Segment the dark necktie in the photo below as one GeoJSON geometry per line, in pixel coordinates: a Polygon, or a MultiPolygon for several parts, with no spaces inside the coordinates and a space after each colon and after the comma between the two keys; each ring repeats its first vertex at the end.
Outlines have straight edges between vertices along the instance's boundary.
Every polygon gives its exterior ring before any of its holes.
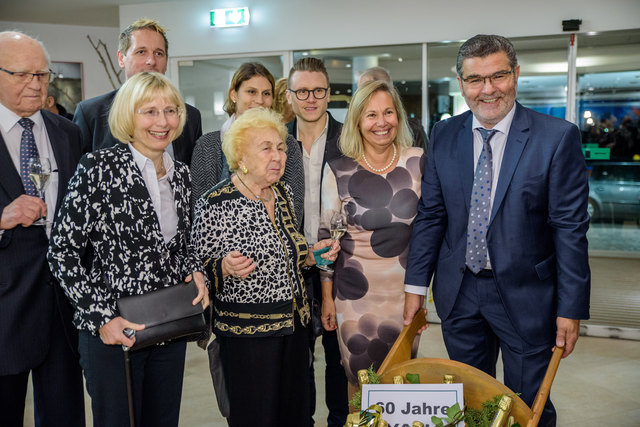
{"type": "Polygon", "coordinates": [[[483,148],[479,158],[475,173],[470,204],[467,234],[466,264],[469,269],[476,274],[486,266],[487,262],[487,250],[486,235],[489,223],[491,212],[491,194],[493,182],[492,175],[492,151],[489,143],[491,138],[498,131],[479,128],[481,134],[483,139],[483,148]]]}
{"type": "Polygon", "coordinates": [[[29,158],[39,157],[38,150],[35,142],[34,135],[32,130],[34,123],[30,118],[21,118],[18,123],[24,128],[21,139],[20,150],[20,175],[25,191],[25,195],[38,196],[38,193],[34,184],[29,177],[29,158]]]}

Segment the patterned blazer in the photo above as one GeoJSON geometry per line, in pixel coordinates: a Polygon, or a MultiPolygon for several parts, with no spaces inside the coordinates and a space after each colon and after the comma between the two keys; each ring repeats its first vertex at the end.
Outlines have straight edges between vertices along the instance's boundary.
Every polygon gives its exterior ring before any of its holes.
{"type": "Polygon", "coordinates": [[[188,247],[190,224],[190,180],[188,166],[176,161],[171,182],[178,219],[178,232],[169,243],[165,244],[151,198],[129,148],[123,144],[117,146],[87,154],[82,158],[72,179],[52,231],[48,259],[52,272],[58,280],[75,309],[74,322],[77,328],[96,334],[99,328],[119,315],[115,302],[122,296],[141,294],[180,283],[190,273],[202,270],[200,262],[188,247]],[[94,249],[89,267],[86,257],[89,246],[94,249]]]}

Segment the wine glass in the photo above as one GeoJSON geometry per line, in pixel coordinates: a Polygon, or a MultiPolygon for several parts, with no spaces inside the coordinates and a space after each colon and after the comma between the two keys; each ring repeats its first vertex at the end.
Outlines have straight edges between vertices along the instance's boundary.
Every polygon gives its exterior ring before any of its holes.
{"type": "MultiPolygon", "coordinates": [[[[34,184],[40,198],[44,200],[44,191],[49,181],[51,173],[51,165],[48,158],[33,157],[29,159],[28,168],[29,177],[34,184]]],[[[33,225],[40,225],[45,226],[49,224],[50,222],[46,220],[46,216],[41,218],[33,222],[33,225]]]]}
{"type": "MultiPolygon", "coordinates": [[[[330,220],[330,228],[331,238],[334,242],[340,240],[347,231],[347,222],[345,214],[340,211],[334,211],[330,220]]],[[[329,251],[331,247],[329,246],[318,251],[314,251],[314,255],[316,258],[316,263],[318,268],[326,271],[333,272],[333,269],[327,264],[331,264],[334,262],[321,257],[321,254],[329,251]]]]}

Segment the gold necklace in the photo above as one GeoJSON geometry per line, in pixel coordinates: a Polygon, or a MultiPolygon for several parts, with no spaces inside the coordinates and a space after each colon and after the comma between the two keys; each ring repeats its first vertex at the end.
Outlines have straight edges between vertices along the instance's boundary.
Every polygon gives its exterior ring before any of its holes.
{"type": "Polygon", "coordinates": [[[264,203],[270,202],[272,199],[273,195],[271,194],[267,197],[262,197],[255,194],[244,182],[237,173],[235,175],[238,179],[256,199],[263,202],[264,203]]]}
{"type": "Polygon", "coordinates": [[[373,171],[377,173],[380,173],[385,171],[391,167],[394,162],[396,158],[397,150],[395,144],[393,144],[394,153],[393,154],[391,161],[384,167],[379,169],[372,167],[372,166],[367,159],[364,153],[363,151],[363,159],[366,165],[373,171]]]}

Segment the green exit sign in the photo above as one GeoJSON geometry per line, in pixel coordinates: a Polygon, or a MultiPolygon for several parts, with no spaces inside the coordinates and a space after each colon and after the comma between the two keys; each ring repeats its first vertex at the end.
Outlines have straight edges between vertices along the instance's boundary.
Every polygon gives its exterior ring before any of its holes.
{"type": "Polygon", "coordinates": [[[210,10],[210,23],[211,27],[219,28],[223,28],[245,26],[249,25],[250,16],[248,7],[241,7],[237,8],[221,9],[210,10]]]}
{"type": "Polygon", "coordinates": [[[586,147],[582,149],[585,159],[590,160],[610,160],[610,148],[596,148],[586,147]]]}

